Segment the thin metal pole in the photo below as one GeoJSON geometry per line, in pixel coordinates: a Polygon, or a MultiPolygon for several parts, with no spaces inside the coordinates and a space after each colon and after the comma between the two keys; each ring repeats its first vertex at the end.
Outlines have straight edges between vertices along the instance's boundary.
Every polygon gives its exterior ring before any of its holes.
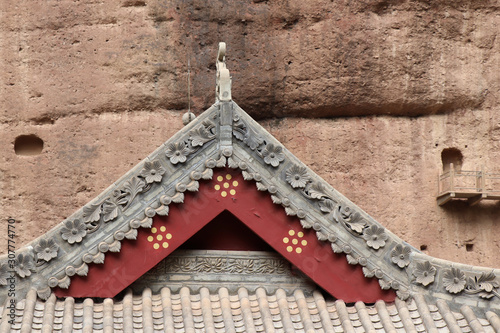
{"type": "Polygon", "coordinates": [[[188,112],[191,112],[190,105],[191,100],[190,99],[190,60],[188,57],[188,112]]]}

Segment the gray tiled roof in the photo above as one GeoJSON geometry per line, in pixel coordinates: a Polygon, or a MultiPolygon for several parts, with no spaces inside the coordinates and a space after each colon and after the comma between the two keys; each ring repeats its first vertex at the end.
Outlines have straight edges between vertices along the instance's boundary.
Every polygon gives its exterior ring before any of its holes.
{"type": "MultiPolygon", "coordinates": [[[[58,299],[53,295],[46,301],[37,300],[35,291],[30,292],[25,300],[17,304],[15,320],[10,332],[500,332],[500,318],[492,312],[486,312],[487,319],[476,317],[468,306],[463,306],[460,312],[451,312],[444,301],[440,301],[436,304],[427,304],[423,297],[417,297],[407,302],[397,299],[395,303],[387,303],[379,301],[373,305],[361,303],[347,304],[340,300],[325,299],[318,290],[306,296],[301,289],[297,289],[289,296],[281,288],[269,296],[261,287],[251,294],[246,288],[240,288],[237,293],[230,294],[227,289],[221,288],[215,293],[211,293],[205,287],[193,293],[187,288],[183,288],[176,294],[166,287],[157,294],[152,294],[150,289],[145,289],[141,295],[134,295],[129,290],[121,300],[115,299],[95,300],[88,298],[82,301],[71,298],[58,299]]],[[[6,315],[2,308],[2,322],[0,326],[0,333],[9,331],[6,315]]]]}

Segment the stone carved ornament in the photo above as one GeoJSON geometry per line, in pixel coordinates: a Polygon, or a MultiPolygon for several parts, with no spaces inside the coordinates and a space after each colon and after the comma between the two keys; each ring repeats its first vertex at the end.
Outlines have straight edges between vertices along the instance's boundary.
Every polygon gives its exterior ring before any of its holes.
{"type": "Polygon", "coordinates": [[[282,274],[290,270],[288,263],[285,259],[251,259],[219,258],[207,258],[203,257],[193,258],[183,258],[175,258],[167,262],[166,269],[168,272],[187,273],[213,273],[230,274],[234,273],[245,274],[282,274]]]}

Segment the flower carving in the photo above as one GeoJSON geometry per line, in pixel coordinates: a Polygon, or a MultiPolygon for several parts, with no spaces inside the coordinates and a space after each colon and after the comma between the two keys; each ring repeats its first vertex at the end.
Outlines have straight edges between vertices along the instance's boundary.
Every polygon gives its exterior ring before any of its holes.
{"type": "Polygon", "coordinates": [[[344,206],[339,206],[337,210],[335,210],[333,216],[335,220],[339,222],[343,222],[348,227],[359,234],[361,234],[366,226],[366,221],[360,217],[358,212],[354,211],[347,205],[342,205],[344,206]]]}
{"type": "Polygon", "coordinates": [[[460,269],[456,268],[452,268],[449,270],[445,271],[444,275],[443,276],[443,284],[448,292],[456,294],[457,293],[461,292],[464,288],[466,284],[466,279],[465,275],[460,269]]]}
{"type": "Polygon", "coordinates": [[[106,222],[110,221],[114,219],[118,216],[119,208],[117,201],[117,197],[116,196],[112,196],[105,201],[102,206],[103,218],[104,221],[106,222]]]}
{"type": "Polygon", "coordinates": [[[273,144],[269,143],[269,145],[268,143],[264,149],[263,148],[262,154],[265,163],[268,164],[272,165],[273,167],[277,167],[284,159],[284,154],[282,151],[282,147],[280,146],[274,146],[273,144]]]}
{"type": "Polygon", "coordinates": [[[231,264],[230,271],[234,271],[238,273],[242,273],[244,272],[248,274],[249,273],[253,273],[254,269],[254,260],[235,260],[235,262],[231,264]]]}
{"type": "Polygon", "coordinates": [[[500,294],[495,290],[500,287],[500,283],[496,279],[496,275],[492,272],[487,273],[483,271],[480,276],[468,277],[465,289],[465,292],[469,294],[478,294],[478,296],[485,299],[489,299],[496,295],[496,296],[500,297],[500,294]]]}
{"type": "Polygon", "coordinates": [[[334,201],[330,199],[326,198],[328,199],[322,199],[318,204],[320,208],[320,210],[324,213],[329,213],[329,218],[333,218],[335,221],[335,215],[338,209],[338,207],[334,201]]]}
{"type": "Polygon", "coordinates": [[[30,255],[19,254],[17,257],[16,261],[15,270],[18,275],[22,278],[27,277],[25,276],[30,276],[35,267],[35,265],[32,256],[30,255]]]}
{"type": "Polygon", "coordinates": [[[429,261],[426,261],[422,263],[421,262],[417,262],[415,271],[412,273],[414,274],[416,278],[416,282],[426,286],[435,281],[436,268],[435,267],[431,265],[429,261]]]}
{"type": "Polygon", "coordinates": [[[211,131],[211,129],[215,127],[215,126],[212,122],[206,121],[204,123],[203,121],[203,126],[201,126],[194,130],[190,132],[190,136],[191,144],[193,147],[202,146],[207,142],[215,138],[215,136],[211,131]]]}
{"type": "Polygon", "coordinates": [[[188,258],[174,258],[173,260],[169,261],[167,261],[166,266],[166,268],[165,268],[167,272],[190,272],[193,268],[194,263],[195,265],[195,260],[188,258]]]}
{"type": "Polygon", "coordinates": [[[190,151],[189,149],[184,142],[178,142],[176,143],[170,143],[167,148],[165,153],[168,158],[169,158],[171,163],[175,165],[175,164],[179,163],[183,163],[187,160],[187,155],[189,155],[190,151]]]}
{"type": "Polygon", "coordinates": [[[401,268],[403,268],[409,265],[410,261],[410,255],[411,251],[410,247],[401,245],[402,244],[397,244],[395,248],[391,251],[391,259],[393,263],[397,265],[401,268]]]}
{"type": "Polygon", "coordinates": [[[101,205],[99,204],[91,204],[89,205],[84,207],[83,209],[84,213],[83,214],[83,218],[84,222],[89,223],[96,222],[100,220],[101,209],[101,205]]]}
{"type": "Polygon", "coordinates": [[[339,212],[341,216],[344,220],[348,220],[353,216],[353,212],[351,208],[348,206],[345,205],[341,207],[340,208],[339,212]]]}
{"type": "Polygon", "coordinates": [[[141,171],[140,176],[144,178],[148,184],[155,182],[160,182],[164,173],[165,173],[165,170],[161,165],[159,161],[156,160],[152,162],[145,162],[144,168],[141,171]]]}
{"type": "Polygon", "coordinates": [[[36,259],[41,259],[47,262],[51,260],[53,258],[57,257],[57,254],[59,247],[55,242],[53,239],[41,239],[37,245],[35,245],[34,250],[36,254],[36,259]]]}
{"type": "Polygon", "coordinates": [[[226,260],[221,258],[202,258],[196,265],[194,268],[195,271],[200,272],[221,272],[225,269],[226,260]]]}
{"type": "Polygon", "coordinates": [[[5,263],[4,263],[0,265],[0,285],[7,285],[8,283],[7,279],[11,277],[12,277],[10,271],[9,273],[9,268],[7,264],[5,263]]]}
{"type": "Polygon", "coordinates": [[[363,237],[365,240],[368,246],[376,250],[377,250],[382,247],[385,246],[385,243],[388,238],[388,236],[385,232],[384,228],[382,227],[378,227],[377,225],[373,225],[365,230],[363,237]]]}
{"type": "Polygon", "coordinates": [[[286,179],[289,184],[294,188],[305,188],[306,185],[311,179],[307,172],[306,168],[295,165],[294,165],[286,171],[286,179]]]}
{"type": "Polygon", "coordinates": [[[64,225],[61,229],[61,237],[69,243],[72,244],[76,242],[77,243],[81,242],[84,237],[85,237],[87,233],[85,224],[77,219],[73,221],[66,221],[64,225]]]}

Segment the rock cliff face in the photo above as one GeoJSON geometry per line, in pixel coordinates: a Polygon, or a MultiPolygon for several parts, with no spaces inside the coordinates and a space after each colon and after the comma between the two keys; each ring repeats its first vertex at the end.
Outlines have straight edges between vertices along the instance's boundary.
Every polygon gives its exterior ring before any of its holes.
{"type": "MultiPolygon", "coordinates": [[[[451,202],[440,208],[436,203],[437,175],[443,170],[442,149],[455,148],[463,155],[462,170],[473,170],[483,165],[487,170],[500,173],[500,78],[499,3],[495,1],[404,1],[400,0],[328,1],[208,1],[194,0],[36,1],[24,2],[0,0],[0,219],[16,218],[18,246],[39,236],[85,204],[182,127],[181,117],[187,107],[187,71],[190,60],[192,108],[197,114],[214,102],[216,44],[220,41],[228,43],[227,62],[233,78],[233,99],[322,177],[401,238],[434,256],[477,265],[497,266],[500,261],[500,204],[496,201],[483,202],[471,207],[462,202],[451,202]],[[34,135],[43,141],[42,153],[37,153],[41,143],[23,135],[34,135]]],[[[0,252],[6,252],[6,237],[0,237],[0,252]]]]}

